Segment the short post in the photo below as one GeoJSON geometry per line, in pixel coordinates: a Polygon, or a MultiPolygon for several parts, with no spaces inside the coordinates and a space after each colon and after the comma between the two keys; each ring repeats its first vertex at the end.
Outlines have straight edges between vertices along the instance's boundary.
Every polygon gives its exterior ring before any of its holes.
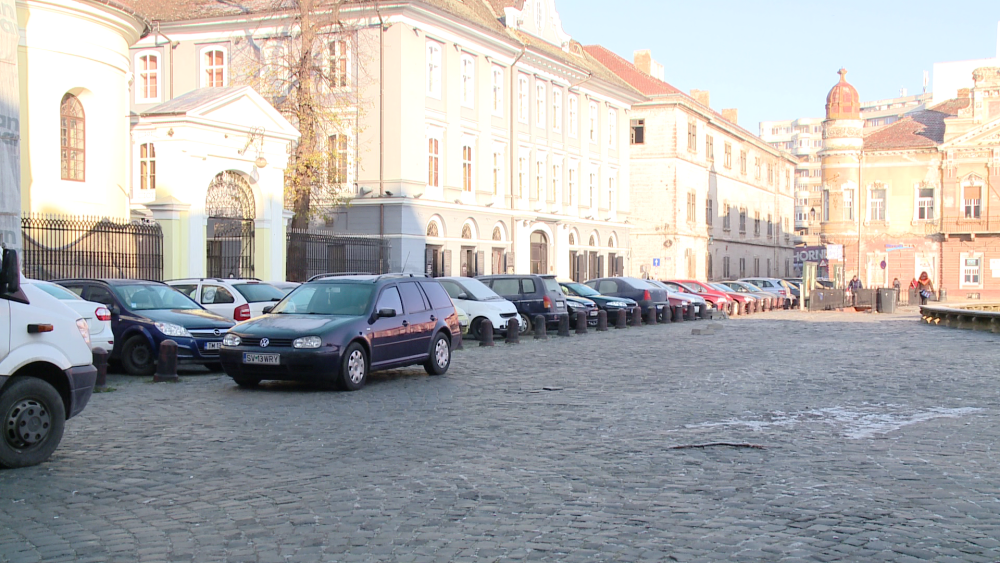
{"type": "Polygon", "coordinates": [[[507,330],[505,340],[505,344],[519,344],[519,322],[518,317],[511,317],[507,323],[507,330]]]}
{"type": "Polygon", "coordinates": [[[106,387],[106,382],[108,359],[108,352],[104,349],[100,347],[92,349],[93,360],[93,364],[97,370],[97,374],[95,384],[95,388],[102,389],[106,387]]]}
{"type": "Polygon", "coordinates": [[[587,313],[583,312],[576,312],[576,325],[575,330],[576,334],[587,334],[588,330],[587,323],[587,313]]]}
{"type": "Polygon", "coordinates": [[[652,306],[647,313],[646,324],[651,325],[657,325],[657,310],[655,306],[652,306]]]}
{"type": "Polygon", "coordinates": [[[673,322],[680,322],[685,320],[685,312],[690,309],[693,313],[693,305],[684,305],[673,308],[673,322]]]}
{"type": "Polygon", "coordinates": [[[178,362],[177,357],[177,343],[170,338],[161,342],[159,349],[159,353],[156,367],[156,371],[153,380],[155,382],[173,382],[178,380],[177,369],[178,362]]]}
{"type": "MultiPolygon", "coordinates": [[[[697,319],[697,314],[695,310],[695,304],[689,304],[685,309],[684,313],[685,317],[685,320],[689,321],[693,321],[697,319]]],[[[701,306],[702,313],[704,313],[705,306],[701,306]]]]}
{"type": "Polygon", "coordinates": [[[617,329],[623,329],[627,328],[627,310],[624,308],[622,308],[617,311],[615,327],[617,329]]]}
{"type": "Polygon", "coordinates": [[[608,330],[607,317],[607,311],[602,309],[598,311],[598,318],[597,331],[601,332],[608,330]]]}
{"type": "Polygon", "coordinates": [[[665,305],[661,312],[658,316],[657,319],[659,323],[664,324],[668,324],[673,322],[673,317],[675,308],[669,305],[665,305]]]}
{"type": "Polygon", "coordinates": [[[704,306],[701,306],[699,313],[699,317],[704,320],[705,319],[710,318],[711,314],[708,301],[706,301],[704,306]]]}
{"type": "Polygon", "coordinates": [[[547,339],[545,317],[541,315],[536,315],[533,320],[534,326],[534,340],[543,340],[547,339]]]}
{"type": "Polygon", "coordinates": [[[569,327],[569,314],[563,314],[559,316],[558,336],[570,336],[569,327]]]}
{"type": "Polygon", "coordinates": [[[488,319],[483,319],[479,324],[480,339],[479,344],[480,347],[494,347],[494,332],[492,322],[488,319]]]}
{"type": "Polygon", "coordinates": [[[635,307],[633,310],[633,315],[631,321],[631,326],[638,327],[642,326],[642,312],[641,307],[635,307]]]}

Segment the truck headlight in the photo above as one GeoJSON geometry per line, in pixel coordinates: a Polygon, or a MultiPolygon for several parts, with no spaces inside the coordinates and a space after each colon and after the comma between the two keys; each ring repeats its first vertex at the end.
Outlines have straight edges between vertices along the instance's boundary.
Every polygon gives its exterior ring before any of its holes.
{"type": "Polygon", "coordinates": [[[191,338],[192,336],[187,329],[177,324],[169,323],[155,322],[154,325],[160,332],[167,336],[180,337],[186,337],[191,338]]]}
{"type": "Polygon", "coordinates": [[[231,346],[233,347],[238,346],[242,343],[241,338],[234,334],[230,333],[226,333],[223,339],[222,344],[225,346],[231,346]]]}
{"type": "Polygon", "coordinates": [[[293,348],[300,349],[314,349],[319,348],[322,344],[322,339],[317,336],[308,336],[295,339],[292,344],[293,348]]]}
{"type": "Polygon", "coordinates": [[[89,327],[86,321],[82,318],[76,320],[76,325],[88,347],[91,346],[91,341],[89,327]]]}

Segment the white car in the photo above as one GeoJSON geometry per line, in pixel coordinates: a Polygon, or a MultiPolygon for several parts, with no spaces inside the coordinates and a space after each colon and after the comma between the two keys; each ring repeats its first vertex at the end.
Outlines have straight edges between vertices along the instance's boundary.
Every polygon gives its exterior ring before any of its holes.
{"type": "Polygon", "coordinates": [[[480,324],[484,318],[490,320],[495,331],[505,333],[508,320],[517,317],[518,313],[514,304],[500,296],[487,286],[475,278],[461,277],[449,277],[445,278],[436,278],[449,294],[456,306],[460,307],[469,315],[469,336],[477,340],[481,335],[480,324]]]}
{"type": "Polygon", "coordinates": [[[69,307],[87,322],[90,336],[92,349],[104,348],[109,354],[114,347],[115,338],[112,331],[110,310],[103,304],[84,300],[74,292],[60,285],[49,282],[24,278],[22,284],[36,287],[69,307]]]}
{"type": "Polygon", "coordinates": [[[253,279],[196,278],[172,280],[165,282],[197,302],[210,311],[238,322],[261,316],[265,307],[272,306],[284,297],[286,293],[268,283],[253,279]]]}
{"type": "Polygon", "coordinates": [[[283,281],[271,281],[267,283],[273,286],[279,290],[286,295],[299,286],[301,282],[283,281]]]}

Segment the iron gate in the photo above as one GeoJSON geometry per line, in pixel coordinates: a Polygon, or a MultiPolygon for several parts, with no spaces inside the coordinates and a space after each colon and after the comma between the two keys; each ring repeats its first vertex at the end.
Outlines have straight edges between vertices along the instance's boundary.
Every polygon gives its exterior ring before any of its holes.
{"type": "Polygon", "coordinates": [[[215,176],[206,194],[207,234],[207,276],[212,277],[239,278],[254,278],[254,245],[255,231],[254,220],[256,213],[252,191],[246,179],[235,171],[225,171],[215,176]]]}

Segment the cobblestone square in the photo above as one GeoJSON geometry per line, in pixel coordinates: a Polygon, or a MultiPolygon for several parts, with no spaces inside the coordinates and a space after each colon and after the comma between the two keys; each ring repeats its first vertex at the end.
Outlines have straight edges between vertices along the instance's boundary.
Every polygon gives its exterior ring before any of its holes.
{"type": "Polygon", "coordinates": [[[368,561],[997,561],[1000,557],[1000,470],[995,446],[1000,435],[997,335],[924,326],[913,315],[778,312],[727,321],[715,335],[691,335],[705,322],[636,328],[483,349],[468,341],[444,377],[429,377],[419,368],[376,374],[362,392],[345,393],[286,383],[266,383],[256,390],[241,390],[225,375],[187,371],[177,384],[152,384],[146,378],[109,377],[114,392],[96,394],[83,414],[69,422],[62,445],[49,462],[29,469],[0,472],[0,562],[116,561],[265,562],[368,561]]]}

